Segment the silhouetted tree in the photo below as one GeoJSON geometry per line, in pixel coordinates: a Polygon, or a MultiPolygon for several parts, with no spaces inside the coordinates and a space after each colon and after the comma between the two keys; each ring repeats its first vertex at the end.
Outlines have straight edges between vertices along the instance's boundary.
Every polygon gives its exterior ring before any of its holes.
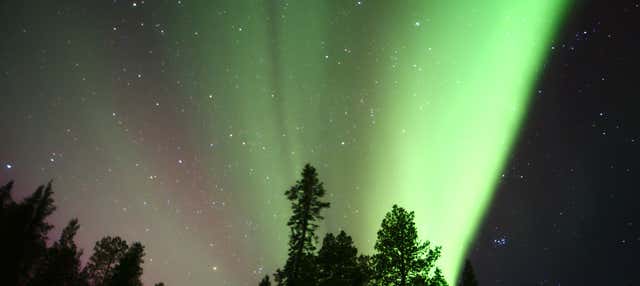
{"type": "Polygon", "coordinates": [[[127,251],[128,247],[126,241],[117,236],[115,237],[107,236],[96,242],[93,249],[93,253],[83,271],[93,286],[102,286],[106,280],[110,278],[113,273],[114,268],[127,251]]]}
{"type": "Polygon", "coordinates": [[[461,286],[477,286],[478,284],[477,280],[476,280],[474,271],[471,262],[467,259],[465,263],[459,284],[461,286]]]}
{"type": "Polygon", "coordinates": [[[78,249],[74,241],[74,238],[79,228],[78,220],[73,218],[63,230],[60,239],[54,243],[51,247],[47,249],[45,256],[39,264],[35,275],[29,285],[38,286],[76,286],[85,285],[80,273],[80,258],[82,251],[78,249]]]}
{"type": "Polygon", "coordinates": [[[426,281],[429,271],[440,255],[440,248],[430,249],[428,241],[422,242],[418,240],[417,230],[414,221],[414,213],[394,205],[391,212],[387,213],[382,221],[381,228],[377,234],[377,240],[374,247],[376,251],[374,256],[375,278],[377,283],[384,285],[396,285],[405,286],[416,279],[416,277],[423,277],[426,281]]]}
{"type": "Polygon", "coordinates": [[[158,282],[160,283],[157,283],[153,286],[164,286],[166,285],[162,282],[158,282]]]}
{"type": "Polygon", "coordinates": [[[326,234],[323,240],[322,246],[318,253],[317,262],[319,270],[318,285],[323,286],[348,286],[363,285],[366,281],[367,274],[359,263],[356,247],[353,244],[353,239],[342,230],[336,237],[331,233],[326,234]]]}
{"type": "Polygon", "coordinates": [[[9,207],[12,207],[15,203],[11,195],[11,191],[14,183],[13,181],[9,181],[7,184],[0,187],[0,222],[4,222],[4,220],[9,211],[9,207]]]}
{"type": "Polygon", "coordinates": [[[112,286],[141,286],[142,284],[140,279],[143,272],[142,266],[144,254],[144,246],[138,242],[134,242],[128,249],[119,261],[117,265],[113,270],[113,275],[109,277],[105,285],[112,286]]]}
{"type": "Polygon", "coordinates": [[[354,285],[368,285],[374,275],[373,258],[367,255],[360,255],[357,259],[357,265],[358,271],[354,281],[354,285]]]}
{"type": "Polygon", "coordinates": [[[2,233],[0,237],[0,277],[0,285],[25,285],[34,274],[36,264],[42,259],[46,252],[46,243],[47,235],[52,226],[46,222],[46,218],[55,210],[52,197],[51,182],[45,186],[41,186],[32,194],[18,204],[11,198],[12,181],[4,186],[0,188],[0,229],[2,233]]]}
{"type": "Polygon", "coordinates": [[[433,277],[432,276],[429,280],[428,286],[448,286],[448,284],[445,279],[440,268],[438,268],[436,267],[433,277]]]}
{"type": "Polygon", "coordinates": [[[317,271],[315,265],[313,253],[317,239],[315,232],[318,226],[317,221],[324,218],[319,214],[321,210],[330,206],[330,204],[321,200],[325,193],[323,185],[318,179],[316,169],[307,163],[302,172],[302,179],[296,182],[285,194],[291,203],[293,213],[287,224],[291,228],[288,255],[284,269],[276,271],[275,278],[279,285],[295,286],[302,285],[309,285],[313,281],[317,281],[317,271]]]}
{"type": "Polygon", "coordinates": [[[259,286],[271,286],[271,281],[270,283],[269,277],[268,275],[264,275],[266,276],[260,281],[259,286]]]}
{"type": "Polygon", "coordinates": [[[32,194],[19,203],[14,201],[11,195],[13,181],[0,187],[0,285],[23,286],[38,286],[42,285],[53,286],[141,286],[140,277],[143,271],[141,266],[145,248],[139,243],[134,244],[131,248],[127,248],[126,242],[118,237],[107,237],[96,243],[95,252],[84,269],[80,271],[82,251],[75,245],[74,238],[79,228],[78,220],[74,219],[64,228],[59,239],[47,248],[47,234],[53,228],[46,220],[56,208],[53,203],[51,183],[40,187],[32,194]]]}
{"type": "Polygon", "coordinates": [[[429,279],[427,276],[423,275],[418,275],[411,278],[410,279],[410,283],[408,283],[408,285],[417,286],[429,286],[429,279]]]}
{"type": "Polygon", "coordinates": [[[442,271],[438,268],[436,268],[432,276],[430,278],[427,273],[421,274],[413,277],[410,285],[417,286],[448,286],[448,284],[442,273],[442,271]]]}

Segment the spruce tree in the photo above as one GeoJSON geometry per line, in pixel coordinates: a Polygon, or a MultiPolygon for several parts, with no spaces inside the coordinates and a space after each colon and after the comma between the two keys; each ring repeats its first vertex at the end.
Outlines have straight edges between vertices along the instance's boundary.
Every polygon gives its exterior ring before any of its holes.
{"type": "Polygon", "coordinates": [[[323,183],[319,181],[315,168],[308,164],[306,164],[301,174],[303,179],[297,181],[295,185],[285,192],[287,199],[291,201],[292,215],[287,224],[290,228],[290,237],[288,253],[288,257],[284,269],[276,271],[275,278],[279,285],[295,286],[308,285],[317,279],[313,252],[314,252],[317,239],[315,232],[318,226],[317,222],[323,218],[320,214],[321,210],[329,207],[330,204],[321,200],[325,193],[323,183]]]}
{"type": "Polygon", "coordinates": [[[478,283],[475,277],[475,275],[471,262],[467,259],[464,266],[461,278],[459,284],[461,286],[478,286],[478,283]]]}
{"type": "Polygon", "coordinates": [[[387,213],[382,221],[381,228],[377,234],[377,240],[374,247],[376,252],[373,257],[376,276],[375,278],[379,284],[406,286],[413,281],[422,277],[426,281],[429,271],[440,255],[440,247],[431,250],[429,241],[421,242],[418,239],[417,230],[414,221],[414,213],[394,205],[391,212],[387,213]]]}

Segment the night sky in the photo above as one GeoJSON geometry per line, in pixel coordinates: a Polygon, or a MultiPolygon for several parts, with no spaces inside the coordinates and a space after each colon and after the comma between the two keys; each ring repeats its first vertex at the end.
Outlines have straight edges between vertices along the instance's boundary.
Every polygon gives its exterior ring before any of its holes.
{"type": "Polygon", "coordinates": [[[637,84],[640,59],[640,1],[580,1],[570,12],[554,42],[546,64],[535,89],[530,110],[496,192],[491,207],[474,243],[470,256],[475,263],[480,280],[488,285],[639,285],[640,281],[635,274],[640,247],[638,177],[640,169],[640,116],[637,84]]]}
{"type": "Polygon", "coordinates": [[[363,253],[370,253],[383,215],[396,203],[415,211],[420,237],[444,248],[438,264],[452,281],[466,256],[473,262],[481,285],[640,285],[634,258],[640,254],[640,219],[636,179],[640,171],[640,107],[637,88],[640,60],[640,1],[501,0],[481,1],[350,1],[201,1],[179,0],[135,1],[10,1],[0,1],[0,134],[0,184],[15,179],[17,197],[23,197],[52,178],[58,209],[51,218],[56,227],[49,237],[56,237],[67,220],[78,216],[81,226],[77,239],[87,258],[94,242],[104,235],[119,235],[128,241],[141,241],[146,247],[144,283],[162,281],[169,285],[256,285],[260,278],[285,264],[289,205],[283,195],[307,161],[317,167],[331,203],[319,232],[347,230],[363,253]]]}

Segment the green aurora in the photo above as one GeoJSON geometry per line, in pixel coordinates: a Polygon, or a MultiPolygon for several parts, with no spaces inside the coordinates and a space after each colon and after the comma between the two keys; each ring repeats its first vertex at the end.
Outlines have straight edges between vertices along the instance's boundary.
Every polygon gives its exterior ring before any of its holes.
{"type": "Polygon", "coordinates": [[[570,0],[402,1],[382,0],[214,1],[176,0],[166,1],[110,1],[43,1],[37,5],[26,5],[21,1],[5,1],[3,8],[7,19],[6,40],[1,43],[6,68],[0,82],[11,99],[3,102],[5,134],[13,154],[2,158],[15,166],[1,173],[3,182],[14,178],[24,192],[53,177],[58,210],[52,219],[57,231],[74,216],[80,217],[79,245],[88,255],[95,241],[106,235],[121,235],[128,241],[141,241],[146,247],[144,284],[162,281],[169,285],[256,285],[261,277],[284,265],[289,231],[285,226],[291,209],[283,193],[296,181],[305,162],[316,166],[331,203],[318,236],[343,229],[352,236],[361,252],[371,254],[382,218],[394,203],[415,212],[421,238],[444,247],[439,265],[452,283],[481,222],[528,107],[528,99],[570,0]]]}
{"type": "Polygon", "coordinates": [[[284,226],[289,208],[282,194],[297,178],[299,171],[306,161],[316,165],[327,189],[332,206],[326,215],[323,231],[335,231],[342,228],[352,235],[362,251],[370,254],[381,219],[394,203],[415,211],[421,237],[443,247],[443,257],[438,261],[448,279],[454,278],[484,213],[527,108],[528,98],[567,4],[566,0],[518,1],[342,1],[234,1],[192,4],[176,12],[176,19],[188,18],[172,36],[187,56],[174,63],[176,75],[191,74],[199,84],[188,93],[202,106],[187,125],[190,141],[205,146],[210,138],[224,138],[216,144],[217,156],[204,159],[209,169],[223,170],[226,188],[234,190],[235,212],[246,214],[259,229],[260,243],[237,242],[234,246],[244,251],[246,256],[262,257],[265,271],[272,271],[284,263],[288,229],[284,226]]]}

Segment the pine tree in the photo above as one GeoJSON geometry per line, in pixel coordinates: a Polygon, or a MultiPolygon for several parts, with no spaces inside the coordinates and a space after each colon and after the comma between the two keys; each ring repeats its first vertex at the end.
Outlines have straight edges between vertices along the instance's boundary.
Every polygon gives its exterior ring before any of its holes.
{"type": "Polygon", "coordinates": [[[36,273],[29,285],[36,286],[78,286],[84,284],[80,272],[80,258],[82,251],[78,249],[74,241],[74,238],[79,228],[78,220],[73,218],[63,230],[60,239],[53,244],[47,251],[45,257],[39,265],[36,273]]]}
{"type": "Polygon", "coordinates": [[[459,285],[462,286],[478,286],[478,283],[475,277],[475,275],[471,262],[467,259],[465,263],[460,281],[459,285]]]}
{"type": "Polygon", "coordinates": [[[131,246],[119,261],[117,266],[113,270],[113,274],[104,285],[113,286],[141,286],[142,284],[140,279],[143,272],[142,266],[144,254],[144,246],[138,242],[134,242],[131,246]]]}
{"type": "Polygon", "coordinates": [[[387,213],[381,224],[381,228],[377,234],[377,240],[374,247],[376,253],[373,258],[375,266],[376,278],[377,282],[384,285],[396,285],[405,286],[418,277],[424,277],[425,280],[429,271],[440,255],[440,248],[430,249],[428,241],[424,242],[419,242],[414,220],[414,213],[394,205],[391,212],[387,213]]]}
{"type": "Polygon", "coordinates": [[[53,203],[51,183],[45,186],[41,186],[32,194],[17,204],[11,197],[12,181],[4,186],[0,188],[0,229],[2,233],[0,240],[1,252],[0,259],[0,285],[24,285],[30,280],[34,273],[36,263],[42,259],[46,253],[46,243],[47,235],[53,226],[46,222],[47,217],[56,209],[53,203]]]}
{"type": "Polygon", "coordinates": [[[260,281],[259,286],[271,286],[271,281],[270,283],[269,277],[268,275],[264,275],[266,276],[260,281]]]}
{"type": "Polygon", "coordinates": [[[83,271],[93,286],[102,286],[106,280],[110,278],[113,273],[114,268],[127,251],[128,247],[126,241],[117,236],[115,237],[107,236],[96,242],[93,251],[93,253],[83,271]]]}
{"type": "Polygon", "coordinates": [[[277,270],[275,277],[279,285],[295,286],[306,285],[317,279],[313,252],[317,241],[317,237],[314,233],[318,226],[317,221],[324,218],[319,214],[321,210],[330,206],[330,204],[321,200],[325,193],[323,185],[319,180],[315,168],[308,164],[306,164],[302,172],[302,179],[296,182],[285,194],[291,203],[293,213],[287,225],[291,228],[288,255],[287,261],[283,270],[277,270]]]}
{"type": "Polygon", "coordinates": [[[342,230],[336,237],[331,233],[326,234],[323,240],[322,246],[318,253],[317,263],[319,270],[319,286],[344,286],[363,285],[366,280],[367,273],[360,267],[356,248],[353,244],[353,239],[342,230]]]}

